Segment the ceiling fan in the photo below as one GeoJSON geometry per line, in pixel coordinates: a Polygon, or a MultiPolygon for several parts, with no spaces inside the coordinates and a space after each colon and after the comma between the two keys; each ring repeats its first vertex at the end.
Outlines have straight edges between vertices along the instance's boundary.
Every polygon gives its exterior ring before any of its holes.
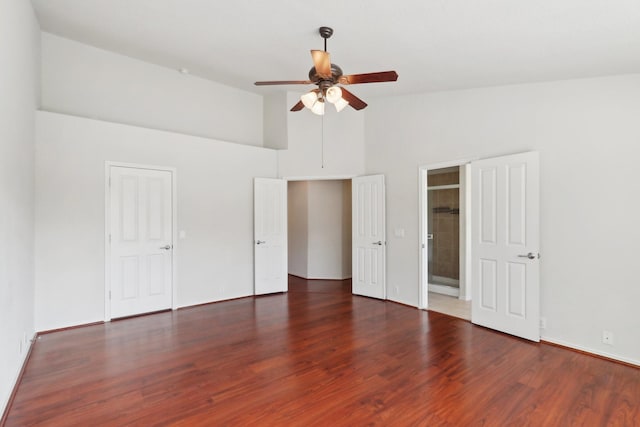
{"type": "Polygon", "coordinates": [[[292,107],[290,111],[299,111],[306,107],[319,116],[324,114],[325,101],[333,104],[339,112],[348,105],[356,110],[360,110],[366,107],[366,103],[346,89],[337,85],[343,85],[397,81],[398,75],[395,71],[389,71],[359,74],[343,75],[343,70],[337,65],[330,62],[330,54],[326,51],[327,39],[331,37],[334,29],[327,27],[319,27],[319,33],[324,40],[324,50],[310,50],[314,65],[309,72],[309,80],[273,81],[263,81],[255,82],[256,86],[273,85],[288,85],[299,84],[303,85],[316,84],[318,88],[302,95],[300,101],[292,107]]]}

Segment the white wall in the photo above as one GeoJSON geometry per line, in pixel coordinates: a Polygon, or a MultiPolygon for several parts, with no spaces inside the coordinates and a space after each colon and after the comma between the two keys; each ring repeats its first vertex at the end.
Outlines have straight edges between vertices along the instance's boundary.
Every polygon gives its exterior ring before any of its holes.
{"type": "Polygon", "coordinates": [[[34,118],[39,100],[39,60],[40,48],[39,27],[29,2],[21,0],[0,0],[0,105],[0,415],[4,410],[27,353],[29,342],[34,333],[34,281],[33,277],[34,233],[34,118]]]}
{"type": "Polygon", "coordinates": [[[315,180],[313,181],[290,181],[288,194],[289,236],[289,274],[311,279],[320,279],[341,280],[351,277],[351,180],[315,180]]]}
{"type": "Polygon", "coordinates": [[[488,157],[537,149],[541,157],[541,315],[547,319],[547,328],[541,335],[546,339],[640,363],[640,319],[638,315],[640,264],[637,260],[640,237],[640,182],[637,165],[640,154],[640,74],[613,77],[500,87],[390,98],[371,105],[367,110],[365,128],[366,144],[366,169],[368,173],[385,173],[387,182],[387,229],[403,228],[407,231],[405,239],[390,236],[388,240],[388,294],[391,299],[413,305],[418,304],[418,165],[470,158],[488,157]],[[615,333],[615,346],[602,345],[601,336],[604,329],[615,333]]]}
{"type": "Polygon", "coordinates": [[[178,307],[250,295],[253,291],[253,177],[275,177],[277,172],[276,153],[272,150],[52,113],[39,111],[37,118],[36,171],[36,330],[46,330],[102,320],[104,316],[104,180],[105,160],[173,167],[177,168],[177,201],[178,229],[187,232],[187,239],[176,241],[178,307]]]}
{"type": "Polygon", "coordinates": [[[264,95],[263,108],[263,127],[264,147],[276,149],[287,149],[288,145],[288,120],[289,109],[287,106],[287,96],[286,92],[277,92],[264,95]]]}
{"type": "MultiPolygon", "coordinates": [[[[333,107],[328,107],[326,116],[318,116],[306,109],[296,112],[287,112],[288,132],[288,148],[278,152],[279,170],[279,177],[350,177],[364,174],[364,113],[356,111],[348,107],[338,114],[333,107]],[[323,138],[324,140],[324,168],[323,165],[323,138]]],[[[300,94],[294,93],[288,93],[288,110],[299,101],[300,94]]]]}
{"type": "Polygon", "coordinates": [[[288,184],[288,272],[293,275],[305,278],[309,277],[308,276],[308,181],[290,181],[288,184]]]}
{"type": "Polygon", "coordinates": [[[42,109],[49,111],[162,130],[166,130],[244,144],[262,146],[263,136],[263,101],[262,96],[233,88],[191,75],[181,74],[177,71],[155,65],[42,32],[42,109]]]}

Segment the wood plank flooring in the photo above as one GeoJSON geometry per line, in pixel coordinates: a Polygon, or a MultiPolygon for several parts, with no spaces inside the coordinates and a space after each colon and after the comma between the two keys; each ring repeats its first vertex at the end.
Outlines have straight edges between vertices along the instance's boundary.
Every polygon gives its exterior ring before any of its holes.
{"type": "Polygon", "coordinates": [[[350,282],[303,281],[292,277],[289,293],[228,301],[43,335],[36,343],[5,425],[90,426],[157,425],[196,426],[274,426],[423,426],[573,426],[640,426],[640,370],[548,345],[526,342],[440,313],[420,311],[403,305],[350,295],[350,282]]]}

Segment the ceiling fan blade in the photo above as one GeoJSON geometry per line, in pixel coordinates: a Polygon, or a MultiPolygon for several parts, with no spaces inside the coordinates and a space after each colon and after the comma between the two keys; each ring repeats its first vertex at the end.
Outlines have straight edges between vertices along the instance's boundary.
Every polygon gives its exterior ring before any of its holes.
{"type": "Polygon", "coordinates": [[[314,83],[308,80],[299,80],[295,81],[291,80],[289,81],[261,81],[253,83],[257,86],[272,85],[289,85],[302,84],[305,85],[314,83]]]}
{"type": "Polygon", "coordinates": [[[332,76],[331,69],[330,55],[328,52],[319,50],[311,50],[311,54],[316,72],[321,78],[329,78],[332,76]]]}
{"type": "Polygon", "coordinates": [[[304,105],[302,101],[300,101],[294,105],[294,106],[289,110],[293,112],[302,110],[304,107],[304,105]]]}
{"type": "Polygon", "coordinates": [[[365,108],[366,106],[367,108],[367,103],[366,103],[356,96],[344,88],[341,88],[342,92],[342,98],[349,102],[349,105],[356,110],[360,110],[365,108]]]}
{"type": "Polygon", "coordinates": [[[338,79],[340,84],[351,84],[372,83],[383,82],[396,81],[399,75],[394,71],[385,71],[383,72],[377,72],[371,73],[357,74],[342,76],[338,79]]]}

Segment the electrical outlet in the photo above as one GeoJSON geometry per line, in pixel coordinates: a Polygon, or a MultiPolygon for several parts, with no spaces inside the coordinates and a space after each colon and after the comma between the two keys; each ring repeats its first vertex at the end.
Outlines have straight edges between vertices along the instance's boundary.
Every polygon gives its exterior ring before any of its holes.
{"type": "Polygon", "coordinates": [[[540,329],[546,329],[547,325],[547,321],[545,317],[540,317],[540,329]]]}
{"type": "Polygon", "coordinates": [[[614,335],[612,332],[604,330],[602,333],[602,342],[605,343],[603,344],[614,345],[614,335]]]}
{"type": "Polygon", "coordinates": [[[399,286],[395,285],[397,286],[394,286],[394,290],[396,295],[399,295],[399,286]]]}

